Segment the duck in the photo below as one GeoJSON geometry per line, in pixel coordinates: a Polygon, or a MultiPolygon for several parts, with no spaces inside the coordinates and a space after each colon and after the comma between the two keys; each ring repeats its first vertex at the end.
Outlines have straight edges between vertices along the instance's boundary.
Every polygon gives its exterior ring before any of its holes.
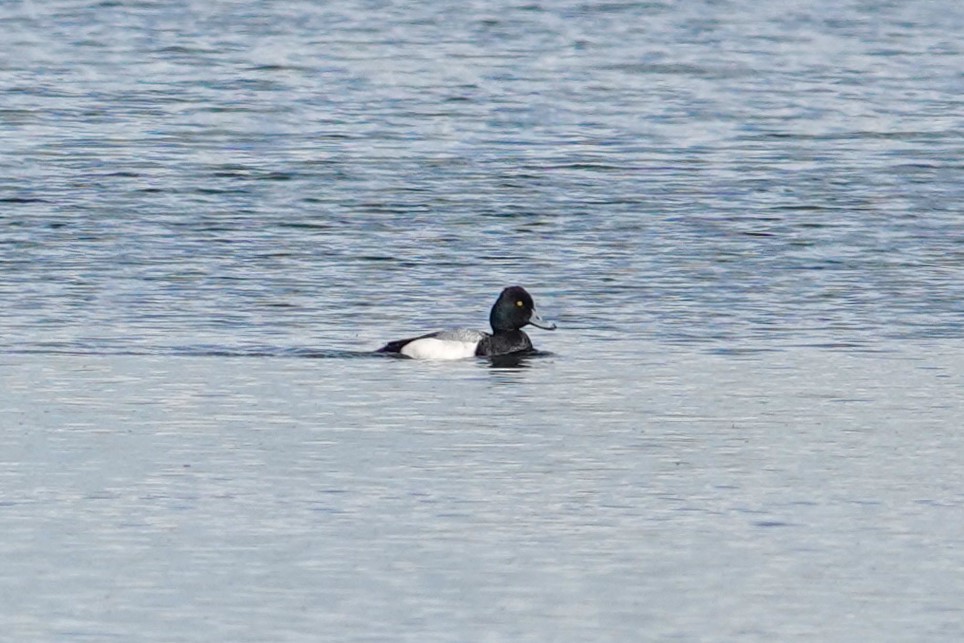
{"type": "Polygon", "coordinates": [[[391,341],[375,352],[395,354],[415,359],[453,360],[477,356],[495,356],[534,352],[534,348],[530,338],[521,329],[528,325],[551,331],[557,329],[554,322],[544,320],[537,312],[532,296],[521,286],[511,286],[503,289],[490,311],[491,333],[468,329],[458,329],[439,331],[411,338],[391,341]]]}

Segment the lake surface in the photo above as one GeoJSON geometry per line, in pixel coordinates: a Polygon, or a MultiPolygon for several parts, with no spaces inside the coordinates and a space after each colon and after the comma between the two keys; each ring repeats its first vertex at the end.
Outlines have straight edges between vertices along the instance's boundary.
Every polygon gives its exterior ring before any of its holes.
{"type": "Polygon", "coordinates": [[[21,641],[610,640],[960,641],[964,633],[964,9],[950,0],[921,3],[578,2],[400,3],[127,3],[54,0],[0,4],[0,580],[0,632],[21,641]],[[371,354],[383,342],[445,327],[482,327],[502,286],[524,284],[557,332],[529,332],[541,354],[510,362],[423,363],[371,354]]]}

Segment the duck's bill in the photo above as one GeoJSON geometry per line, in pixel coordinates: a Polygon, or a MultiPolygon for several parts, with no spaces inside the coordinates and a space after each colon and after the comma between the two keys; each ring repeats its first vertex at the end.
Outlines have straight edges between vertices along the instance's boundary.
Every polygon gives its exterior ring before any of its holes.
{"type": "Polygon", "coordinates": [[[545,330],[555,330],[557,327],[554,322],[545,320],[539,315],[537,311],[533,309],[529,323],[532,325],[545,330]]]}

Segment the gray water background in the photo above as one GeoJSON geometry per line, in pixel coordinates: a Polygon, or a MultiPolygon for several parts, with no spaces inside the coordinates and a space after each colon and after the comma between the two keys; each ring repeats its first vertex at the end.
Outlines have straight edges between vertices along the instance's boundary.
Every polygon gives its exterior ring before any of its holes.
{"type": "Polygon", "coordinates": [[[302,641],[317,640],[960,640],[964,633],[964,304],[964,9],[956,2],[665,3],[93,2],[0,3],[0,630],[12,640],[302,641]],[[559,331],[529,333],[544,354],[506,365],[483,360],[433,365],[370,355],[384,341],[449,326],[481,327],[501,287],[524,284],[559,331]]]}

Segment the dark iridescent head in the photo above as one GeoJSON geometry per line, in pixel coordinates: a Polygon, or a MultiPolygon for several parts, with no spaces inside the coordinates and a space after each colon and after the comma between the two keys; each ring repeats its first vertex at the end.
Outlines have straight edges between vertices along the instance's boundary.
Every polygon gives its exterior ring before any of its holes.
{"type": "Polygon", "coordinates": [[[547,330],[553,330],[557,327],[554,323],[543,320],[536,311],[533,300],[527,291],[519,286],[513,286],[504,289],[495,303],[490,313],[490,321],[493,331],[497,332],[516,331],[529,324],[547,330]]]}

